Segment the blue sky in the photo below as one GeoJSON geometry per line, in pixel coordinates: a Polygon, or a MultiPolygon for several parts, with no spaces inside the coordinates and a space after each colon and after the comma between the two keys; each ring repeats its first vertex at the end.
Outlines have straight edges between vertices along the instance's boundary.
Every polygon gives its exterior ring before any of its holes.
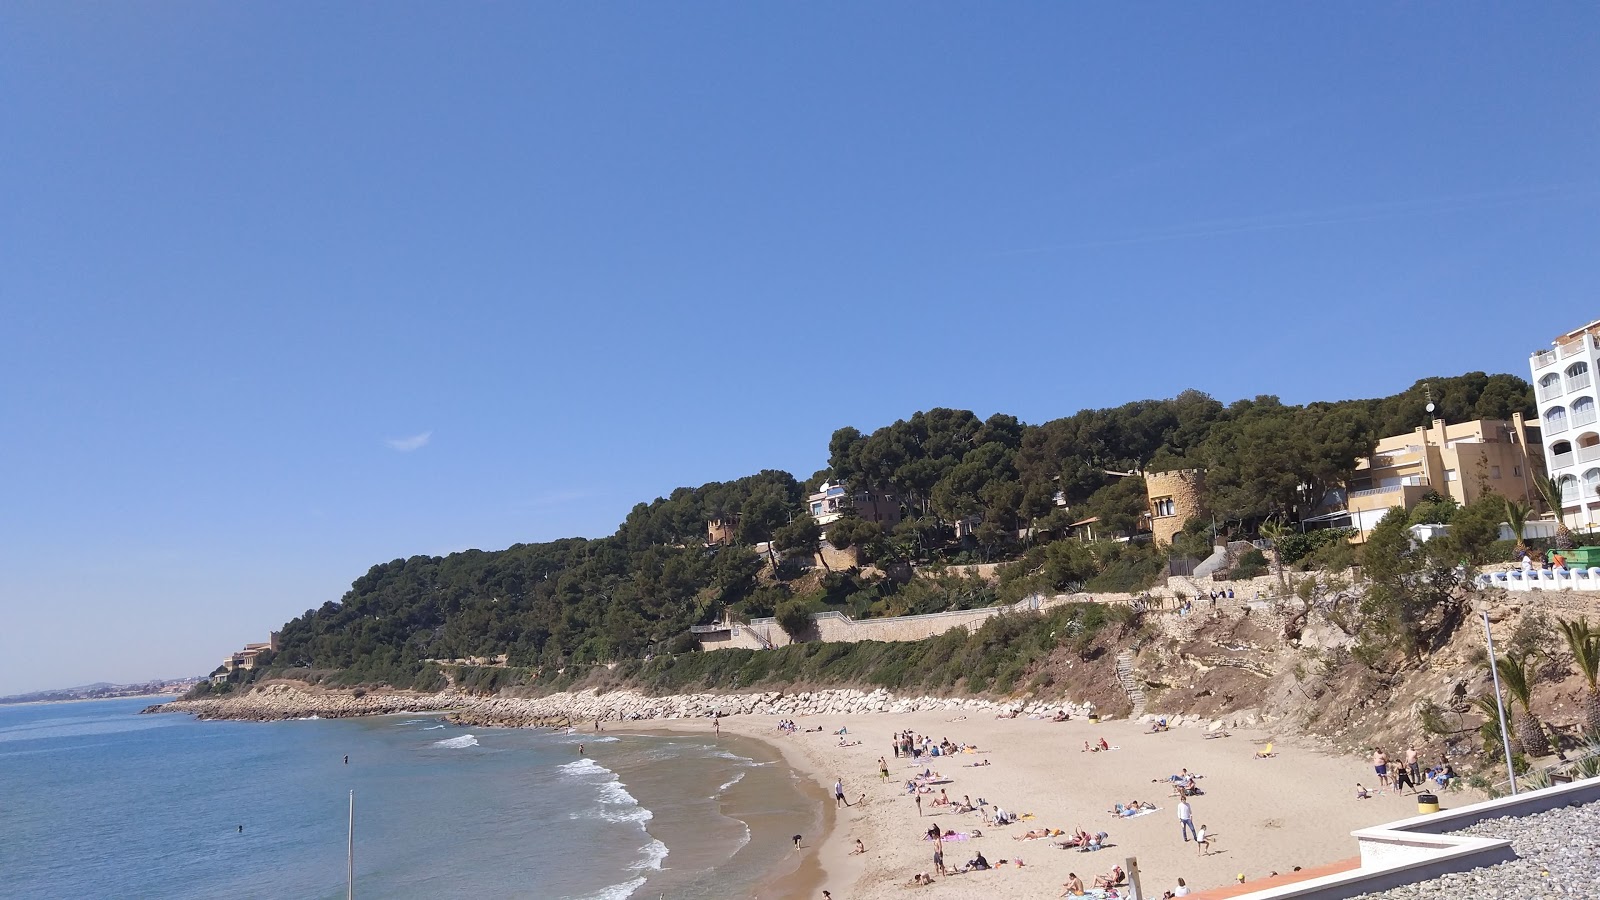
{"type": "Polygon", "coordinates": [[[1270,392],[1294,402],[1389,394],[1426,375],[1527,370],[1527,353],[1594,317],[1600,270],[1600,8],[1592,4],[732,4],[38,4],[0,7],[0,450],[0,692],[208,671],[224,653],[341,592],[375,561],[611,531],[634,502],[775,466],[805,477],[825,463],[827,436],[843,424],[869,429],[933,405],[1015,413],[1029,422],[1197,387],[1225,401],[1270,392]]]}

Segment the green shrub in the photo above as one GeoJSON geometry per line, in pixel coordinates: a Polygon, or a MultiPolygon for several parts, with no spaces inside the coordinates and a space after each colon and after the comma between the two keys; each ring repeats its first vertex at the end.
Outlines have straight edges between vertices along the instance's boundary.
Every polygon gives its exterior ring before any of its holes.
{"type": "Polygon", "coordinates": [[[1241,581],[1251,579],[1268,572],[1269,568],[1267,559],[1262,551],[1253,549],[1241,555],[1239,561],[1230,575],[1231,580],[1241,581]]]}

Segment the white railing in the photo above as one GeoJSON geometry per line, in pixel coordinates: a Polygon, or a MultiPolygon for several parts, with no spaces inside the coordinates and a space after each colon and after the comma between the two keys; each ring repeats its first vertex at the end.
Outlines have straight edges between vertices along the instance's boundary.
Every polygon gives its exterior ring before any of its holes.
{"type": "Polygon", "coordinates": [[[1540,385],[1538,388],[1538,399],[1541,401],[1547,401],[1561,397],[1565,393],[1561,382],[1558,378],[1558,380],[1548,385],[1540,385]]]}
{"type": "Polygon", "coordinates": [[[1595,407],[1591,405],[1580,410],[1575,410],[1570,417],[1571,423],[1573,427],[1594,423],[1597,419],[1595,407]]]}
{"type": "Polygon", "coordinates": [[[1561,468],[1569,466],[1574,463],[1574,453],[1570,451],[1565,453],[1556,453],[1551,455],[1551,464],[1553,468],[1561,468]]]}
{"type": "Polygon", "coordinates": [[[1533,354],[1532,359],[1533,368],[1537,369],[1555,363],[1558,358],[1557,354],[1553,351],[1540,351],[1533,354]]]}
{"type": "Polygon", "coordinates": [[[1584,335],[1569,343],[1559,346],[1559,354],[1561,358],[1567,358],[1582,352],[1588,348],[1588,336],[1584,335]]]}
{"type": "Polygon", "coordinates": [[[1563,432],[1567,430],[1568,426],[1567,418],[1563,416],[1556,418],[1548,418],[1544,420],[1543,431],[1546,436],[1563,432]]]}
{"type": "Polygon", "coordinates": [[[1590,372],[1585,371],[1584,372],[1568,375],[1566,379],[1568,390],[1573,390],[1589,386],[1591,382],[1590,372]]]}
{"type": "Polygon", "coordinates": [[[1588,447],[1581,447],[1576,450],[1576,458],[1578,462],[1588,462],[1600,459],[1600,444],[1596,444],[1588,447]]]}

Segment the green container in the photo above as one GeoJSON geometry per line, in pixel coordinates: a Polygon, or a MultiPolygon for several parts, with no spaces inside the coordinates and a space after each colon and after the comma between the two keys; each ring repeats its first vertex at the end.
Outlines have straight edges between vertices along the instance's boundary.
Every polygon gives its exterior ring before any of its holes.
{"type": "Polygon", "coordinates": [[[1600,547],[1592,546],[1586,546],[1567,551],[1564,554],[1569,568],[1580,569],[1586,569],[1592,566],[1600,566],[1600,547]]]}

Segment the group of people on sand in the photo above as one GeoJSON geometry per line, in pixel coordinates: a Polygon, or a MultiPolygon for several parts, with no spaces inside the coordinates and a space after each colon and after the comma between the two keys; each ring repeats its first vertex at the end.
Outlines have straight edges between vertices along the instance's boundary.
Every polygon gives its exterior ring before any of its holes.
{"type": "Polygon", "coordinates": [[[1364,801],[1389,788],[1394,788],[1394,793],[1398,795],[1410,787],[1413,794],[1422,793],[1429,785],[1429,781],[1442,788],[1459,776],[1447,756],[1435,765],[1429,765],[1426,770],[1422,769],[1421,755],[1415,745],[1410,745],[1398,762],[1390,761],[1389,754],[1381,748],[1373,749],[1373,771],[1378,777],[1378,791],[1370,791],[1358,783],[1355,787],[1355,800],[1364,801]]]}
{"type": "Polygon", "coordinates": [[[1098,741],[1093,743],[1086,741],[1082,752],[1108,752],[1114,748],[1102,736],[1098,741]]]}
{"type": "Polygon", "coordinates": [[[929,735],[917,735],[908,729],[892,735],[892,748],[895,759],[908,758],[918,762],[925,757],[951,756],[966,753],[976,753],[978,749],[976,744],[961,744],[942,737],[937,743],[929,735]]]}
{"type": "Polygon", "coordinates": [[[1367,799],[1390,788],[1398,795],[1409,787],[1414,795],[1427,788],[1429,780],[1439,787],[1445,787],[1458,776],[1448,758],[1442,758],[1439,764],[1423,769],[1418,749],[1413,745],[1407,748],[1400,762],[1392,762],[1387,752],[1380,748],[1374,748],[1372,764],[1379,783],[1377,791],[1370,791],[1358,782],[1356,789],[1356,799],[1367,799]]]}
{"type": "MultiPolygon", "coordinates": [[[[1104,892],[1101,896],[1108,898],[1117,898],[1121,896],[1118,890],[1127,886],[1127,876],[1120,865],[1116,865],[1110,872],[1095,878],[1093,884],[1095,890],[1104,892]]],[[[1073,872],[1069,872],[1068,879],[1063,885],[1062,897],[1087,896],[1082,880],[1073,872]]]]}

